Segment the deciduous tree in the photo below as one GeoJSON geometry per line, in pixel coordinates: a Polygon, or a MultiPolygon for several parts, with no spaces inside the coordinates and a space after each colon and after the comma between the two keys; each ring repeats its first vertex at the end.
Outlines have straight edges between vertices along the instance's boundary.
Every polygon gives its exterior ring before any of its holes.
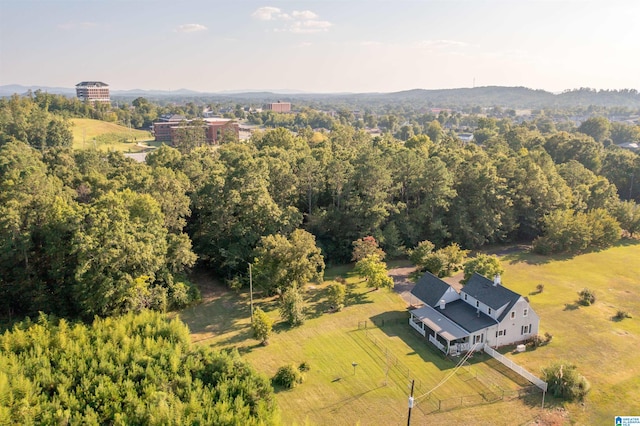
{"type": "Polygon", "coordinates": [[[315,237],[307,231],[296,229],[289,238],[278,234],[262,237],[255,251],[254,268],[256,279],[259,284],[274,293],[278,288],[282,291],[293,286],[303,286],[312,279],[321,280],[324,272],[325,264],[320,250],[315,243],[315,237]]]}
{"type": "Polygon", "coordinates": [[[461,281],[464,285],[469,280],[474,273],[477,273],[487,278],[491,279],[496,275],[504,273],[504,269],[502,266],[498,257],[494,255],[479,254],[474,258],[468,261],[464,265],[464,277],[461,281]]]}
{"type": "Polygon", "coordinates": [[[295,326],[301,325],[305,320],[305,305],[304,300],[296,285],[291,286],[282,295],[279,308],[282,319],[290,325],[295,326]]]}
{"type": "Polygon", "coordinates": [[[268,340],[271,335],[272,331],[273,321],[260,307],[256,307],[253,314],[252,322],[252,326],[256,339],[260,340],[263,345],[268,344],[268,340]]]}
{"type": "Polygon", "coordinates": [[[393,279],[388,274],[386,264],[374,255],[368,255],[356,263],[355,268],[356,273],[357,273],[366,280],[368,286],[373,287],[377,290],[382,287],[387,288],[393,288],[394,284],[393,279]]]}

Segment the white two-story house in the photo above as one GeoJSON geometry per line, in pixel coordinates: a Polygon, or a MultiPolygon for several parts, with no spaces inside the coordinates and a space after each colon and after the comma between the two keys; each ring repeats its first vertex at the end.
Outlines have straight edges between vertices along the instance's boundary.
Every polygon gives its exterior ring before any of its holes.
{"type": "Polygon", "coordinates": [[[527,299],[503,286],[498,275],[493,281],[476,273],[459,292],[439,278],[427,272],[415,285],[410,293],[422,302],[423,306],[410,312],[411,316],[409,320],[410,325],[445,353],[454,355],[474,349],[481,349],[485,343],[493,348],[513,344],[525,341],[539,333],[539,317],[532,309],[527,299]]]}

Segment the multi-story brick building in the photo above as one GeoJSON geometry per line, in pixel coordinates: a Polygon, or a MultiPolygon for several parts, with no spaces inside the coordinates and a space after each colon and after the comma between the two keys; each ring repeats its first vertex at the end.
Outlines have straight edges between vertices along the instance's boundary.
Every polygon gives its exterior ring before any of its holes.
{"type": "Polygon", "coordinates": [[[76,85],[76,94],[78,99],[84,102],[84,101],[104,103],[110,103],[110,96],[109,87],[106,83],[95,81],[84,81],[76,85]]]}
{"type": "Polygon", "coordinates": [[[275,103],[271,103],[267,104],[267,110],[269,110],[280,113],[284,113],[291,112],[291,104],[292,103],[279,101],[275,103]]]}
{"type": "Polygon", "coordinates": [[[176,139],[183,128],[187,127],[194,128],[198,127],[202,129],[203,135],[202,135],[208,144],[217,144],[225,131],[232,131],[239,135],[239,128],[238,123],[228,119],[212,118],[204,118],[199,126],[194,120],[171,120],[156,122],[153,125],[153,130],[156,141],[167,142],[174,146],[176,139]]]}

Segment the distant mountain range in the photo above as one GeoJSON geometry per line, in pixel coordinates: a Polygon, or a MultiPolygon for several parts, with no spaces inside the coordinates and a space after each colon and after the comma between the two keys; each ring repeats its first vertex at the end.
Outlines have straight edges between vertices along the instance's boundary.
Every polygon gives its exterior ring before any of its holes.
{"type": "MultiPolygon", "coordinates": [[[[231,90],[213,93],[207,93],[184,89],[168,91],[164,90],[112,90],[111,94],[114,99],[128,101],[140,96],[150,98],[184,101],[195,99],[207,101],[227,101],[232,100],[252,103],[282,101],[301,101],[327,103],[342,103],[355,108],[387,104],[409,104],[430,107],[498,106],[506,108],[540,108],[594,106],[640,108],[640,94],[635,90],[610,90],[579,89],[556,94],[542,90],[535,90],[523,87],[486,86],[486,87],[432,90],[418,89],[388,93],[310,93],[294,90],[255,91],[251,90],[231,90]]],[[[75,88],[11,85],[0,86],[0,97],[10,96],[15,93],[23,95],[30,91],[42,90],[49,93],[75,96],[75,88]]]]}

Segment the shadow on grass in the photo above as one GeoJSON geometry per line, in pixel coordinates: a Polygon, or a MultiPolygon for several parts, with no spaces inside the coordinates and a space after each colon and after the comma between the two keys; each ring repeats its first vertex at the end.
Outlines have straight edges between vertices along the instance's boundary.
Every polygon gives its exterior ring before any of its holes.
{"type": "Polygon", "coordinates": [[[632,238],[626,238],[622,239],[615,244],[614,247],[624,247],[640,245],[640,239],[636,237],[632,238]]]}
{"type": "Polygon", "coordinates": [[[566,303],[564,308],[563,311],[572,311],[577,310],[580,308],[580,304],[578,302],[574,302],[572,303],[566,303]]]}
{"type": "Polygon", "coordinates": [[[239,294],[228,292],[220,297],[205,301],[195,306],[186,309],[180,312],[180,319],[187,324],[192,333],[210,333],[217,334],[237,331],[246,326],[246,324],[239,323],[241,319],[250,318],[250,306],[247,294],[239,294]]]}
{"type": "MultiPolygon", "coordinates": [[[[556,398],[547,393],[544,397],[544,406],[546,413],[550,413],[557,409],[562,409],[562,412],[564,412],[565,402],[562,398],[556,398]]],[[[536,407],[541,407],[542,403],[543,394],[541,390],[538,392],[532,392],[525,396],[521,398],[522,402],[526,405],[533,408],[536,407]]],[[[566,419],[561,418],[559,421],[552,421],[548,423],[539,423],[542,424],[566,424],[565,421],[566,419]]]]}
{"type": "Polygon", "coordinates": [[[627,313],[628,314],[622,315],[617,314],[615,315],[610,317],[610,320],[613,322],[621,322],[626,319],[630,319],[633,317],[627,313]]]}
{"type": "Polygon", "coordinates": [[[573,258],[577,254],[566,254],[546,255],[542,255],[534,253],[530,251],[520,252],[505,255],[502,259],[510,264],[526,263],[530,265],[541,265],[549,263],[555,261],[568,260],[573,258]]]}
{"type": "Polygon", "coordinates": [[[375,326],[389,337],[399,337],[408,346],[413,350],[406,355],[415,355],[420,357],[426,362],[432,363],[439,369],[443,371],[448,370],[455,367],[455,363],[446,357],[444,353],[439,350],[425,338],[416,332],[408,323],[409,315],[408,311],[391,311],[370,317],[371,324],[367,326],[375,326]]]}
{"type": "Polygon", "coordinates": [[[347,284],[347,291],[345,299],[345,306],[365,304],[374,303],[369,298],[368,294],[376,290],[371,288],[361,289],[357,284],[353,284],[349,283],[351,284],[347,284]]]}
{"type": "MultiPolygon", "coordinates": [[[[320,408],[319,411],[330,409],[329,410],[333,413],[337,412],[343,407],[352,402],[357,400],[365,395],[384,387],[384,385],[380,385],[376,387],[353,395],[352,395],[337,402],[320,408]]],[[[334,380],[333,383],[340,383],[334,380]]]]}
{"type": "Polygon", "coordinates": [[[325,269],[324,278],[327,281],[335,280],[338,277],[349,277],[354,275],[353,270],[354,266],[353,262],[348,264],[338,265],[333,265],[325,269]]]}
{"type": "Polygon", "coordinates": [[[329,290],[328,287],[320,288],[315,286],[311,288],[306,289],[306,300],[307,304],[306,317],[310,319],[319,317],[326,313],[332,312],[331,305],[327,299],[329,290]]]}
{"type": "MultiPolygon", "coordinates": [[[[596,253],[611,248],[609,247],[601,248],[593,247],[584,251],[572,253],[566,253],[547,255],[542,255],[534,253],[530,250],[526,251],[520,251],[504,255],[503,260],[508,262],[511,264],[526,263],[532,265],[540,265],[549,263],[553,261],[558,261],[569,260],[577,256],[590,253],[596,253]]],[[[640,244],[640,239],[634,238],[623,238],[610,247],[626,247],[638,245],[640,244]]]]}
{"type": "Polygon", "coordinates": [[[260,347],[264,347],[262,343],[255,343],[255,344],[248,346],[242,346],[236,347],[237,350],[240,355],[245,355],[251,352],[255,349],[260,347]]]}
{"type": "Polygon", "coordinates": [[[479,362],[483,362],[490,367],[501,374],[520,386],[524,387],[532,385],[531,383],[523,377],[518,374],[500,362],[493,358],[485,354],[484,353],[483,357],[478,357],[479,361],[482,358],[479,362]]]}

